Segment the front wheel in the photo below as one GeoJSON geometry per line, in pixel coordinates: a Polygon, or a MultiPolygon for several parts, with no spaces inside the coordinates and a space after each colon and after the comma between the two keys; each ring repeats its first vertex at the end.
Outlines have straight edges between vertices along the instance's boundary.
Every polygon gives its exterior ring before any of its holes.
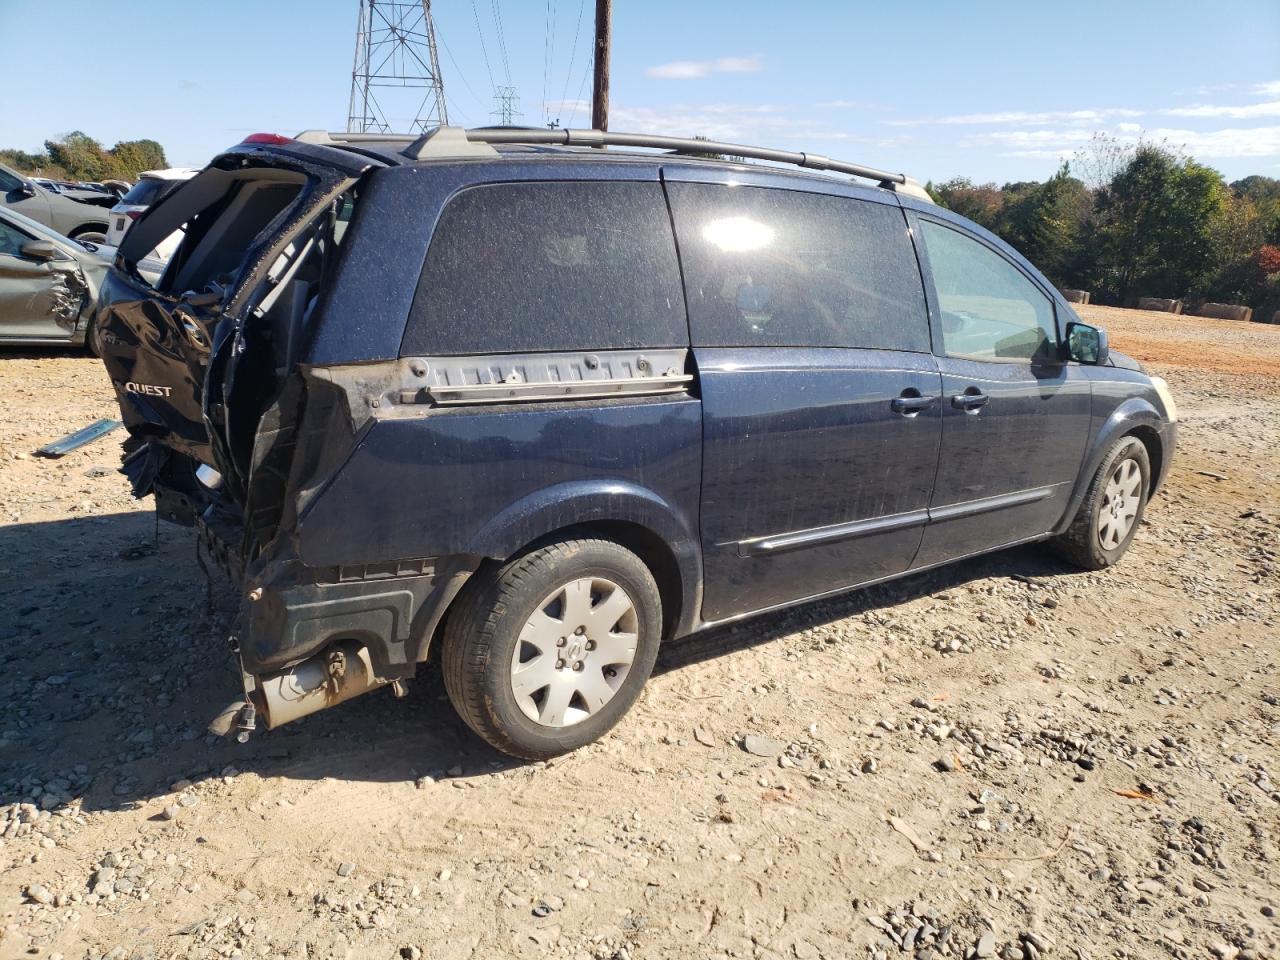
{"type": "Polygon", "coordinates": [[[550,543],[513,560],[491,574],[482,573],[466,587],[446,626],[442,659],[446,691],[459,714],[474,731],[500,751],[527,759],[548,759],[597,740],[621,719],[638,697],[655,663],[662,626],[661,598],[651,572],[637,556],[614,542],[592,538],[576,538],[550,543]]]}
{"type": "Polygon", "coordinates": [[[98,332],[96,318],[91,316],[86,323],[84,342],[84,346],[87,352],[92,356],[96,358],[102,358],[101,347],[98,332]]]}
{"type": "Polygon", "coordinates": [[[1070,527],[1050,543],[1059,555],[1075,565],[1087,570],[1099,570],[1115,564],[1127,550],[1142,519],[1150,486],[1150,460],[1145,446],[1137,437],[1127,436],[1116,441],[1101,463],[1070,527]]]}

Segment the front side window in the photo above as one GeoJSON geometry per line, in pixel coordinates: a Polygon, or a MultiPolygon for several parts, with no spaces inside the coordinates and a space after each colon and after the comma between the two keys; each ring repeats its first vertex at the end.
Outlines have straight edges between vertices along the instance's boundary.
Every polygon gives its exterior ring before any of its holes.
{"type": "Polygon", "coordinates": [[[930,350],[927,315],[920,273],[901,209],[856,199],[769,188],[672,182],[668,186],[686,280],[692,337],[698,346],[834,347],[922,351],[930,350]]]}
{"type": "Polygon", "coordinates": [[[21,247],[28,242],[30,238],[16,228],[5,222],[0,221],[0,255],[21,256],[21,247]]]}
{"type": "Polygon", "coordinates": [[[921,219],[922,232],[939,304],[942,337],[946,355],[983,361],[1054,361],[1059,354],[1053,302],[1010,262],[980,242],[944,225],[921,219]]]}
{"type": "Polygon", "coordinates": [[[19,178],[3,170],[0,170],[0,194],[7,194],[21,188],[22,182],[19,178]]]}
{"type": "Polygon", "coordinates": [[[404,355],[454,355],[688,346],[688,335],[674,242],[660,184],[625,182],[542,182],[485,185],[469,188],[448,201],[435,228],[402,346],[404,355]]]}

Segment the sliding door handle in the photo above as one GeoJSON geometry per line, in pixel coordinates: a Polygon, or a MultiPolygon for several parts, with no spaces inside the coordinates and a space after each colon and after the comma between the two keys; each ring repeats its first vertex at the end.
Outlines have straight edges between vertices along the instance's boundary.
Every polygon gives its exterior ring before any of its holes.
{"type": "Polygon", "coordinates": [[[911,417],[916,416],[922,411],[934,405],[938,398],[933,396],[905,395],[892,399],[891,404],[892,410],[904,416],[911,417]]]}
{"type": "Polygon", "coordinates": [[[970,413],[976,413],[989,402],[989,396],[971,387],[961,394],[951,396],[951,407],[970,413]]]}

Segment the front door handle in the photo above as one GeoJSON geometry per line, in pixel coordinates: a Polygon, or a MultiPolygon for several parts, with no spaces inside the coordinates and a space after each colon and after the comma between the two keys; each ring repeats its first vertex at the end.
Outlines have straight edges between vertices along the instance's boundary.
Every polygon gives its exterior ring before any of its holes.
{"type": "Polygon", "coordinates": [[[987,404],[990,398],[975,387],[969,387],[964,393],[951,396],[951,407],[975,414],[979,412],[981,408],[987,404]]]}
{"type": "Polygon", "coordinates": [[[908,389],[903,395],[893,399],[891,403],[892,410],[906,417],[915,417],[922,411],[929,408],[936,402],[937,398],[933,396],[922,396],[913,389],[908,389]]]}

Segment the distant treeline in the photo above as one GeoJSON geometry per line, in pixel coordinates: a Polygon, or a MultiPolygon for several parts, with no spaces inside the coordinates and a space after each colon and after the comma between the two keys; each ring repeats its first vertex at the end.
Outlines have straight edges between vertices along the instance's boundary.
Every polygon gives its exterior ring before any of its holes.
{"type": "Polygon", "coordinates": [[[1022,252],[1058,286],[1091,291],[1093,302],[1131,305],[1141,296],[1246,304],[1270,313],[1280,306],[1280,179],[1254,175],[1227,184],[1218,172],[1163,144],[1143,142],[1130,146],[1100,135],[1047,181],[976,185],[964,178],[926,186],[935,201],[985,226],[1022,252]]]}
{"type": "Polygon", "coordinates": [[[168,166],[162,146],[158,142],[148,139],[119,142],[107,150],[99,142],[81,131],[74,131],[56,139],[45,140],[45,153],[32,153],[15,149],[0,149],[0,163],[27,174],[58,180],[99,182],[106,179],[134,181],[143,170],[162,169],[168,166]]]}

